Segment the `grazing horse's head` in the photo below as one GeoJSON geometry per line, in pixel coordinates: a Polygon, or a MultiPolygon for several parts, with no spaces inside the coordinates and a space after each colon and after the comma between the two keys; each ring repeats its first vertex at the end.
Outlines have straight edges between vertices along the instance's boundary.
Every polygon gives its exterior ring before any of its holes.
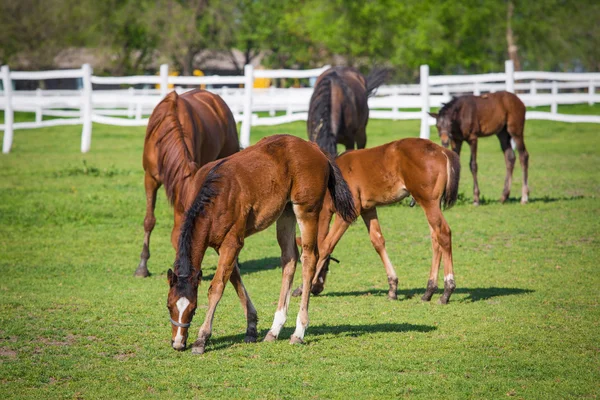
{"type": "Polygon", "coordinates": [[[452,121],[448,113],[442,113],[429,113],[430,116],[436,119],[436,125],[441,142],[443,147],[448,148],[450,144],[452,137],[452,121]]]}
{"type": "Polygon", "coordinates": [[[192,271],[192,275],[186,276],[176,275],[170,268],[168,271],[168,280],[170,288],[167,300],[167,307],[169,311],[172,328],[172,337],[171,341],[173,349],[183,351],[186,347],[186,343],[188,335],[188,331],[197,306],[197,297],[198,287],[201,277],[201,271],[192,271]]]}

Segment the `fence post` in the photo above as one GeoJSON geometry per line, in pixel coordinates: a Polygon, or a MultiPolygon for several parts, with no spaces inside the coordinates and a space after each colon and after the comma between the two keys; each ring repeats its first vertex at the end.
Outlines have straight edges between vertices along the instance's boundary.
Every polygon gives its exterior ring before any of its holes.
{"type": "Polygon", "coordinates": [[[506,91],[513,93],[514,93],[514,64],[512,60],[506,60],[505,63],[506,86],[506,91]]]}
{"type": "Polygon", "coordinates": [[[594,82],[592,81],[590,81],[588,90],[589,96],[588,104],[591,106],[592,105],[594,105],[595,87],[594,82]]]}
{"type": "Polygon", "coordinates": [[[82,79],[83,83],[82,98],[82,102],[83,114],[82,112],[83,123],[81,145],[81,152],[85,153],[89,151],[91,146],[92,120],[92,85],[91,80],[92,70],[90,64],[83,64],[82,69],[82,79]]]}
{"type": "Polygon", "coordinates": [[[127,114],[128,118],[132,118],[134,115],[134,98],[135,90],[133,87],[129,87],[128,90],[128,109],[127,114]]]}
{"type": "Polygon", "coordinates": [[[253,74],[253,67],[250,63],[244,66],[244,76],[245,74],[244,86],[245,92],[243,106],[243,112],[240,136],[240,145],[243,149],[250,145],[250,131],[252,120],[252,93],[254,81],[253,74]]]}
{"type": "MultiPolygon", "coordinates": [[[[36,111],[35,120],[37,124],[41,124],[42,120],[42,105],[39,103],[36,106],[36,111]]],[[[42,95],[42,91],[40,88],[36,88],[36,100],[40,103],[42,95]]]]}
{"type": "Polygon", "coordinates": [[[480,89],[479,82],[475,81],[477,82],[474,82],[474,88],[473,93],[475,96],[479,96],[480,94],[480,89]]]}
{"type": "Polygon", "coordinates": [[[552,90],[551,88],[552,94],[551,113],[553,114],[557,114],[557,109],[558,97],[557,99],[558,91],[558,85],[557,81],[552,81],[552,90]]]}
{"type": "Polygon", "coordinates": [[[421,109],[421,122],[420,137],[422,138],[429,139],[430,135],[429,118],[431,117],[428,115],[429,109],[429,86],[428,82],[429,78],[429,69],[428,65],[420,65],[420,83],[421,109]]]}
{"type": "Polygon", "coordinates": [[[10,77],[10,71],[8,65],[1,66],[1,72],[6,105],[4,111],[4,131],[3,146],[2,150],[4,154],[9,154],[13,140],[13,125],[14,119],[12,101],[12,81],[10,77]]]}
{"type": "Polygon", "coordinates": [[[399,119],[399,109],[398,105],[400,92],[399,86],[394,85],[392,91],[392,97],[394,100],[394,105],[392,109],[392,118],[394,121],[399,119]]]}
{"type": "Polygon", "coordinates": [[[168,74],[169,76],[168,68],[168,64],[161,64],[160,67],[160,88],[161,98],[163,98],[167,95],[168,91],[168,74]]]}

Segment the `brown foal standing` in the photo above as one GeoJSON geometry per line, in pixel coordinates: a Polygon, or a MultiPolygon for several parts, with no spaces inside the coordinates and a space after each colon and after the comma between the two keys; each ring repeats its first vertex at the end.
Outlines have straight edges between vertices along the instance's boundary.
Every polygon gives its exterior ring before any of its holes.
{"type": "Polygon", "coordinates": [[[154,214],[157,191],[161,184],[165,185],[167,197],[174,208],[175,223],[172,233],[172,242],[175,247],[184,210],[181,200],[186,191],[189,179],[199,167],[211,161],[231,155],[239,150],[239,145],[236,124],[230,109],[219,96],[207,91],[196,89],[187,92],[179,96],[175,91],[168,94],[156,107],[150,117],[146,133],[143,155],[143,166],[145,171],[146,213],[144,221],[145,236],[139,265],[134,276],[149,277],[147,262],[150,256],[150,236],[156,222],[154,214]]]}
{"type": "Polygon", "coordinates": [[[444,147],[451,146],[456,153],[460,154],[462,143],[466,141],[469,145],[471,150],[470,168],[473,176],[474,184],[473,192],[475,205],[479,205],[479,197],[480,193],[477,180],[477,141],[479,137],[487,137],[495,134],[498,138],[505,157],[506,169],[505,185],[499,202],[504,203],[509,197],[516,157],[510,143],[513,139],[519,154],[520,161],[523,172],[523,179],[521,204],[527,203],[529,194],[528,181],[528,172],[529,154],[526,149],[524,141],[524,129],[526,108],[521,100],[513,93],[502,91],[479,96],[469,95],[456,97],[442,107],[438,113],[430,113],[436,120],[437,129],[444,147]]]}
{"type": "MultiPolygon", "coordinates": [[[[349,223],[357,217],[351,194],[337,166],[314,144],[289,135],[275,135],[263,139],[253,146],[222,160],[210,163],[201,168],[192,179],[185,201],[187,210],[179,239],[177,256],[174,265],[174,271],[168,270],[170,288],[167,302],[172,326],[172,347],[177,350],[185,349],[189,327],[197,305],[197,293],[202,274],[202,260],[208,247],[214,248],[219,254],[218,265],[208,291],[208,307],[205,319],[191,352],[202,354],[212,331],[212,323],[215,310],[228,280],[232,281],[245,310],[247,321],[246,342],[256,341],[256,312],[243,286],[236,260],[247,236],[263,230],[277,220],[277,239],[280,247],[283,272],[279,301],[273,324],[264,340],[276,340],[286,320],[296,263],[299,257],[295,241],[296,221],[299,226],[302,239],[302,282],[308,287],[314,276],[317,259],[317,239],[318,221],[325,195],[328,192],[337,211],[342,215],[341,219],[349,223]]],[[[302,296],[294,334],[290,337],[293,344],[302,342],[308,322],[309,291],[302,296]]]]}
{"type": "MultiPolygon", "coordinates": [[[[369,233],[372,244],[383,262],[388,278],[389,287],[388,298],[397,299],[398,277],[385,249],[385,242],[378,219],[377,207],[396,203],[410,195],[423,208],[430,227],[433,256],[427,288],[422,300],[429,301],[437,288],[438,272],[441,259],[444,265],[444,292],[439,302],[446,305],[455,288],[452,255],[451,232],[440,207],[450,208],[457,200],[460,169],[459,157],[453,152],[424,139],[408,138],[373,148],[346,152],[339,156],[336,161],[352,193],[355,207],[362,217],[369,233]]],[[[350,224],[337,217],[329,230],[330,221],[336,210],[327,197],[319,219],[319,259],[311,290],[313,294],[318,294],[323,290],[331,254],[350,224]]],[[[303,293],[302,288],[298,288],[293,295],[303,293]]]]}

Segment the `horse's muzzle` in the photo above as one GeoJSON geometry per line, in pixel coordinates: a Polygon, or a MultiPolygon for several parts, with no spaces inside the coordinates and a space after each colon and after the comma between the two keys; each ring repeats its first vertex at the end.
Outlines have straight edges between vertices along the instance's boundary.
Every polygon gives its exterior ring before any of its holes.
{"type": "Polygon", "coordinates": [[[171,343],[173,349],[178,351],[182,351],[186,349],[186,341],[180,342],[176,342],[172,340],[171,343]]]}

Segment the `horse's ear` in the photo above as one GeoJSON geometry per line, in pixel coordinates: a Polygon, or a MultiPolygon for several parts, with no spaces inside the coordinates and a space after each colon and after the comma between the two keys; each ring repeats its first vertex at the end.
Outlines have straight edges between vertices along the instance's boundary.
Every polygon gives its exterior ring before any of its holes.
{"type": "Polygon", "coordinates": [[[202,272],[200,269],[197,271],[193,272],[191,278],[191,282],[194,287],[197,287],[199,284],[201,280],[202,276],[202,272]]]}
{"type": "Polygon", "coordinates": [[[168,284],[169,282],[170,287],[173,287],[177,282],[177,276],[170,268],[167,272],[168,284]]]}
{"type": "Polygon", "coordinates": [[[437,113],[428,112],[428,114],[432,117],[436,119],[438,119],[439,114],[437,113]]]}

